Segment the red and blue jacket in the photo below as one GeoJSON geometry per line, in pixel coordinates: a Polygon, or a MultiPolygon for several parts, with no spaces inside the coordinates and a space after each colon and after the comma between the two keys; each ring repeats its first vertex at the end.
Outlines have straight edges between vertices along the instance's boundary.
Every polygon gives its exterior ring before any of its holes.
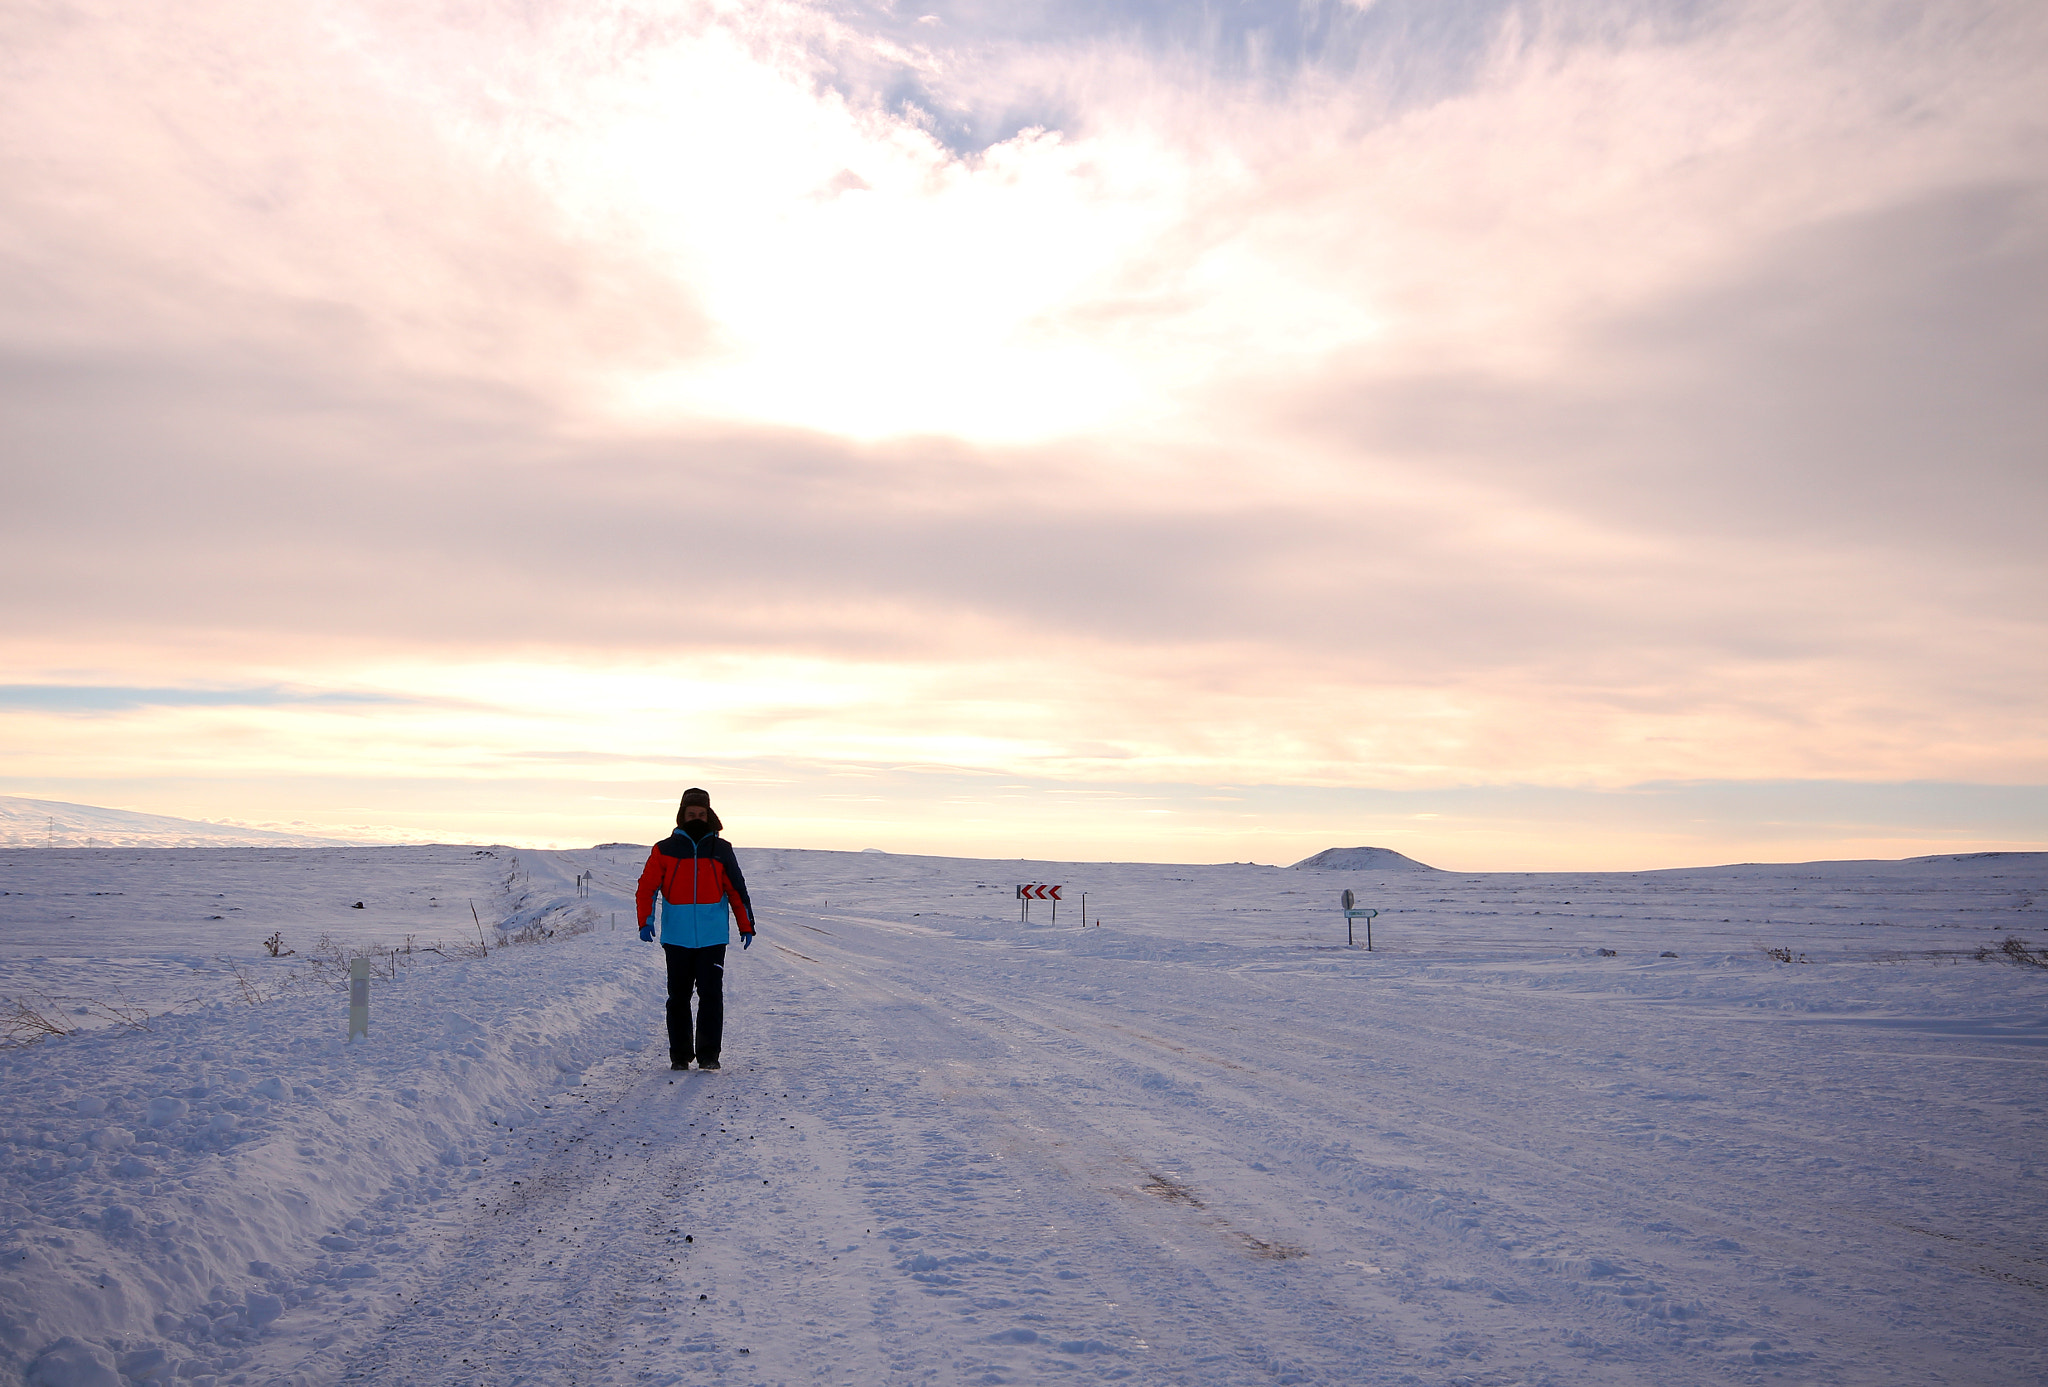
{"type": "Polygon", "coordinates": [[[658,891],[663,903],[659,921],[659,942],[688,948],[730,944],[728,910],[737,915],[742,935],[754,934],[754,920],[747,888],[731,845],[713,832],[696,841],[679,830],[655,845],[640,876],[636,894],[636,917],[644,926],[655,922],[654,899],[658,891]]]}

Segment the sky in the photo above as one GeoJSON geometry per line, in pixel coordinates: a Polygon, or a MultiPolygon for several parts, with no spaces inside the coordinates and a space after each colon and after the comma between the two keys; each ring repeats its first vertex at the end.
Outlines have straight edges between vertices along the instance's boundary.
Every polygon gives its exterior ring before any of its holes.
{"type": "Polygon", "coordinates": [[[740,844],[1091,860],[1291,862],[1327,846],[1375,844],[1464,870],[1612,869],[2048,846],[2048,7],[2023,3],[1041,3],[240,3],[0,3],[0,792],[360,838],[562,844],[651,840],[701,783],[740,844]]]}

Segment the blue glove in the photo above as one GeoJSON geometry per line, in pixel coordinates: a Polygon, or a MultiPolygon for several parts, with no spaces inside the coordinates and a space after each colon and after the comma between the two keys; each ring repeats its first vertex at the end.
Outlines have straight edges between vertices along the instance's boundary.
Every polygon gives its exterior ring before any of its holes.
{"type": "Polygon", "coordinates": [[[750,949],[754,936],[752,932],[744,932],[742,935],[742,947],[743,951],[750,949]]]}
{"type": "Polygon", "coordinates": [[[638,937],[644,942],[652,942],[655,938],[655,931],[653,923],[649,922],[641,927],[638,937]]]}

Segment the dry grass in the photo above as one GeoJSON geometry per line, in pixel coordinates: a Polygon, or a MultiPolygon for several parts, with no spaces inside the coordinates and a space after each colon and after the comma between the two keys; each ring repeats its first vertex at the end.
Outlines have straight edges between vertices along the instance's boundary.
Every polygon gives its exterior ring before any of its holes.
{"type": "Polygon", "coordinates": [[[2032,951],[2021,938],[2015,935],[2006,937],[1996,948],[1987,947],[1980,948],[1974,956],[1979,961],[2003,959],[2017,966],[2048,969],[2048,945],[2032,951]]]}
{"type": "Polygon", "coordinates": [[[149,1012],[122,1000],[111,1001],[97,997],[62,997],[40,992],[28,997],[12,997],[0,1003],[0,1047],[17,1047],[33,1044],[49,1038],[67,1036],[84,1027],[70,1018],[82,1015],[139,1031],[148,1030],[149,1012]]]}

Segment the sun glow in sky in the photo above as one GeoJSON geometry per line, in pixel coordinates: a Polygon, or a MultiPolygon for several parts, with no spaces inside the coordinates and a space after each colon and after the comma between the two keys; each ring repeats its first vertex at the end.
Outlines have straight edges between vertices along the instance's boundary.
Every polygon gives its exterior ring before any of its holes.
{"type": "Polygon", "coordinates": [[[1913,14],[1846,5],[1445,3],[892,7],[857,3],[546,3],[515,8],[203,2],[170,14],[111,4],[0,10],[0,524],[6,534],[0,792],[363,835],[577,843],[658,833],[684,784],[710,784],[740,843],[1045,856],[1278,861],[1371,841],[1454,867],[1615,867],[2043,846],[2048,830],[2048,637],[2040,539],[2048,442],[2048,11],[1973,0],[1913,14]]]}

